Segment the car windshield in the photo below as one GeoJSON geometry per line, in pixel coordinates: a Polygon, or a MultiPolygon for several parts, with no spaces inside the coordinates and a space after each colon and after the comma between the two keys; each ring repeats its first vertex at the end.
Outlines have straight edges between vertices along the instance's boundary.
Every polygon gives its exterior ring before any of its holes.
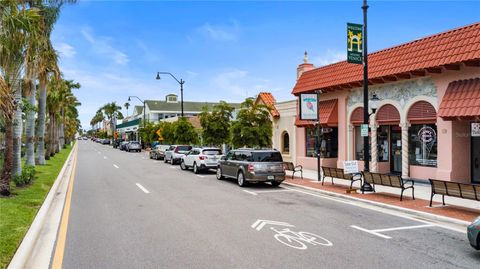
{"type": "Polygon", "coordinates": [[[177,151],[188,151],[192,148],[189,146],[178,146],[177,149],[177,151]]]}
{"type": "Polygon", "coordinates": [[[205,155],[220,155],[222,154],[221,150],[213,149],[209,149],[207,150],[203,150],[202,154],[203,153],[205,155]]]}
{"type": "Polygon", "coordinates": [[[140,143],[138,142],[134,141],[136,142],[129,142],[133,145],[134,144],[138,145],[140,143]]]}
{"type": "Polygon", "coordinates": [[[275,151],[270,151],[272,152],[252,152],[252,161],[257,162],[284,162],[280,153],[275,151]]]}

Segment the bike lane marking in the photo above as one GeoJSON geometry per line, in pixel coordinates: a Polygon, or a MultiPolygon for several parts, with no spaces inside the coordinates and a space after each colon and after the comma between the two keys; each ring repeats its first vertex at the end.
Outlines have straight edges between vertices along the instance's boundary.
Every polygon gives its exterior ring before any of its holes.
{"type": "Polygon", "coordinates": [[[256,196],[258,194],[256,193],[251,191],[245,190],[241,190],[252,195],[256,196]]]}
{"type": "Polygon", "coordinates": [[[136,186],[145,193],[148,194],[150,193],[147,189],[140,184],[138,183],[136,183],[136,186]]]}

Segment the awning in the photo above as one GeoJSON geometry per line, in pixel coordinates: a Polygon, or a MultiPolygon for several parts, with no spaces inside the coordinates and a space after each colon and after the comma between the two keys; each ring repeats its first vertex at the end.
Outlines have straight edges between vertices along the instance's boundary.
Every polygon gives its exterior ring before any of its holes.
{"type": "Polygon", "coordinates": [[[476,78],[472,79],[455,81],[450,83],[440,105],[438,116],[439,116],[446,120],[462,119],[463,120],[474,120],[480,118],[480,78],[476,78]]]}
{"type": "MultiPolygon", "coordinates": [[[[331,127],[338,126],[338,101],[337,99],[334,99],[330,100],[320,101],[319,108],[320,120],[320,124],[323,126],[327,126],[331,127]]],[[[295,121],[295,126],[300,127],[313,126],[315,123],[315,121],[304,120],[300,120],[298,114],[297,117],[295,121]]]]}

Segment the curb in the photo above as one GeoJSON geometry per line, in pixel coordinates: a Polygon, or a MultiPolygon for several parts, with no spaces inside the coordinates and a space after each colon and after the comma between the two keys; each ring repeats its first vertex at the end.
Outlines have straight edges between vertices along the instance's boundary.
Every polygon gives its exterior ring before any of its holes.
{"type": "MultiPolygon", "coordinates": [[[[33,221],[21,243],[14,255],[7,268],[10,269],[25,268],[34,251],[34,247],[39,237],[47,219],[51,216],[48,214],[50,210],[55,197],[61,184],[61,182],[64,177],[68,167],[72,165],[73,155],[76,151],[78,147],[77,142],[75,144],[66,160],[55,181],[47,195],[42,205],[36,215],[33,221]]],[[[69,178],[67,176],[67,181],[69,178]]]]}
{"type": "Polygon", "coordinates": [[[470,222],[444,216],[434,214],[420,211],[387,204],[369,200],[359,198],[328,191],[318,189],[310,187],[292,183],[287,182],[283,182],[283,184],[296,187],[314,191],[319,192],[326,195],[345,199],[364,203],[376,206],[383,208],[390,209],[398,211],[427,219],[427,220],[444,222],[456,225],[460,225],[466,229],[470,222]]]}

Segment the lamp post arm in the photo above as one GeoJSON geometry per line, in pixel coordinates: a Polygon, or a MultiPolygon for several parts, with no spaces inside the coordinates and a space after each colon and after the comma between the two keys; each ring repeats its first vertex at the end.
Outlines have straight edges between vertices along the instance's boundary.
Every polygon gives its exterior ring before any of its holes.
{"type": "Polygon", "coordinates": [[[181,85],[183,85],[184,81],[182,79],[178,80],[172,73],[168,72],[157,72],[160,74],[167,74],[169,75],[174,79],[181,85]]]}

